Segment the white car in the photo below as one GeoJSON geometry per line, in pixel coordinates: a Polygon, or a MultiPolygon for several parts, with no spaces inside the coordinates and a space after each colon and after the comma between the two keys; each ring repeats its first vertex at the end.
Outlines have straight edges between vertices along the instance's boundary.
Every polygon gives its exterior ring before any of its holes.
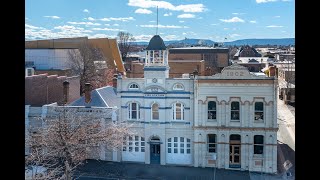
{"type": "Polygon", "coordinates": [[[25,178],[26,180],[33,179],[41,177],[45,177],[47,173],[47,168],[46,168],[42,166],[27,166],[29,167],[25,167],[25,178]]]}

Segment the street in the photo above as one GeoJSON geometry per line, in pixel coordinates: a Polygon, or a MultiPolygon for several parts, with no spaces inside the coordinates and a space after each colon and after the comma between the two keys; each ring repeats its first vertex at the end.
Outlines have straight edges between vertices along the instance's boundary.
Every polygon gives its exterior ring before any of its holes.
{"type": "Polygon", "coordinates": [[[278,100],[278,123],[279,127],[278,136],[278,173],[280,174],[284,174],[293,175],[289,177],[293,179],[294,179],[295,171],[295,108],[289,105],[285,105],[283,101],[279,99],[278,100]]]}

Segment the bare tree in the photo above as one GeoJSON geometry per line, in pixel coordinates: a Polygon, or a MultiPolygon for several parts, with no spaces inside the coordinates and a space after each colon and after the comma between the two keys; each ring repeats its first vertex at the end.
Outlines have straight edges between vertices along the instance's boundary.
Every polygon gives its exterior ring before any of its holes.
{"type": "Polygon", "coordinates": [[[117,34],[118,40],[118,44],[121,54],[122,60],[125,61],[128,54],[129,51],[130,53],[132,42],[136,41],[135,40],[132,34],[131,34],[127,32],[120,32],[117,34]]]}
{"type": "Polygon", "coordinates": [[[69,61],[69,65],[71,69],[72,75],[80,75],[80,95],[84,94],[84,89],[85,83],[89,82],[92,84],[94,89],[97,88],[108,85],[108,84],[112,84],[113,71],[107,65],[107,60],[104,56],[101,50],[90,45],[84,42],[80,45],[78,49],[69,50],[68,53],[69,61]],[[112,73],[111,77],[108,75],[112,73]],[[110,69],[112,72],[110,73],[110,69]]]}
{"type": "Polygon", "coordinates": [[[26,145],[32,148],[32,150],[26,159],[26,165],[41,165],[48,168],[48,174],[41,178],[50,179],[60,179],[71,180],[75,170],[79,165],[83,164],[85,160],[95,156],[99,156],[100,150],[99,152],[100,146],[105,146],[109,149],[117,150],[121,149],[125,136],[129,135],[129,126],[123,123],[117,124],[109,120],[105,120],[106,112],[98,114],[100,115],[80,111],[65,107],[61,107],[57,110],[59,113],[46,118],[41,119],[43,125],[37,129],[37,135],[34,134],[26,139],[26,145]]]}

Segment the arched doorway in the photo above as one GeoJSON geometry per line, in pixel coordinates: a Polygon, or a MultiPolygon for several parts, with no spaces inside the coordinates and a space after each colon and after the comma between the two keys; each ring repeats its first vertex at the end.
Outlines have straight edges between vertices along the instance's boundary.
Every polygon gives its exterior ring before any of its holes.
{"type": "Polygon", "coordinates": [[[161,152],[160,147],[161,141],[160,143],[160,138],[157,136],[152,136],[150,139],[150,164],[160,164],[160,154],[161,152]]]}
{"type": "Polygon", "coordinates": [[[230,135],[230,139],[229,141],[230,145],[229,147],[230,155],[229,162],[230,160],[229,167],[232,168],[241,168],[241,136],[237,134],[234,134],[230,135]]]}

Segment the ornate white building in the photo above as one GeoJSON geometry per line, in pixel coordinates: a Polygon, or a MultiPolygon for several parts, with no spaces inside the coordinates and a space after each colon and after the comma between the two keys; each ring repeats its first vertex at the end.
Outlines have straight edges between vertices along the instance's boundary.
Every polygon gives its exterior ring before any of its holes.
{"type": "Polygon", "coordinates": [[[117,96],[119,100],[119,121],[129,122],[136,133],[135,137],[127,137],[122,150],[117,159],[119,161],[130,161],[164,165],[169,164],[175,164],[199,167],[213,167],[231,169],[257,171],[272,173],[277,172],[277,109],[276,105],[277,97],[276,90],[277,80],[273,77],[263,77],[252,74],[244,67],[236,64],[223,68],[222,73],[211,76],[198,76],[196,72],[185,78],[169,78],[168,51],[160,35],[155,35],[150,41],[146,53],[146,59],[144,69],[144,78],[123,78],[119,76],[117,80],[117,96]]]}

